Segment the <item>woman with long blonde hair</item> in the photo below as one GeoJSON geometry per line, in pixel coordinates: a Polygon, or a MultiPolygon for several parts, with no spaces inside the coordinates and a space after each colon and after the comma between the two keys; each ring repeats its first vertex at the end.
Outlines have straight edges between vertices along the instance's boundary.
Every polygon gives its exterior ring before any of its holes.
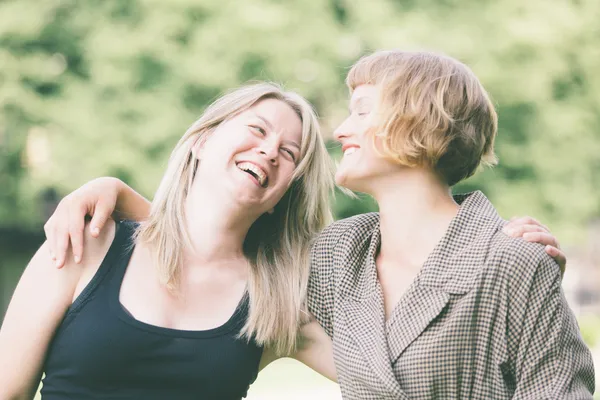
{"type": "MultiPolygon", "coordinates": [[[[85,236],[86,255],[59,270],[50,266],[47,242],[40,248],[27,267],[14,294],[0,332],[0,399],[26,398],[36,391],[42,371],[45,375],[42,391],[43,399],[87,398],[114,399],[239,399],[245,396],[261,365],[282,355],[292,355],[334,379],[333,364],[313,363],[322,348],[296,352],[301,324],[306,323],[305,296],[308,277],[310,240],[332,220],[328,202],[334,184],[331,165],[314,111],[304,98],[266,82],[234,90],[213,103],[182,137],[172,154],[146,220],[139,224],[129,222],[109,223],[95,241],[85,236]]],[[[304,336],[326,337],[315,322],[305,324],[304,336]]]]}

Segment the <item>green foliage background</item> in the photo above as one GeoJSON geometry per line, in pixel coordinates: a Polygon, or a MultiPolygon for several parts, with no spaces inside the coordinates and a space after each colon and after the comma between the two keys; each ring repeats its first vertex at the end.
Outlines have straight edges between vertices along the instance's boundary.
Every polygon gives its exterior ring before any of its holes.
{"type": "MultiPolygon", "coordinates": [[[[380,48],[428,49],[445,52],[471,65],[493,97],[501,120],[496,149],[501,163],[460,185],[456,191],[483,189],[504,216],[529,214],[545,222],[565,245],[577,246],[588,241],[587,226],[600,216],[600,0],[285,0],[43,0],[0,0],[0,317],[22,268],[43,238],[40,231],[54,201],[94,177],[110,174],[121,178],[148,197],[152,197],[173,146],[186,129],[221,92],[252,79],[276,80],[310,99],[322,117],[325,132],[330,133],[346,114],[347,91],[342,82],[348,69],[361,55],[380,48]]],[[[354,200],[338,195],[333,204],[338,218],[375,208],[369,199],[354,200]]],[[[339,157],[339,149],[332,145],[332,154],[339,157]]]]}
{"type": "MultiPolygon", "coordinates": [[[[497,143],[500,165],[464,183],[458,190],[484,189],[504,216],[527,214],[540,218],[567,244],[585,240],[586,224],[600,214],[600,2],[593,0],[520,1],[448,0],[326,0],[252,1],[210,0],[46,0],[0,0],[0,227],[39,230],[46,214],[41,200],[63,195],[90,179],[102,175],[117,175],[150,198],[157,185],[171,148],[187,127],[215,97],[227,89],[254,79],[275,80],[301,92],[315,104],[329,133],[345,116],[347,93],[342,81],[349,66],[361,55],[378,48],[432,49],[445,52],[471,65],[491,93],[500,115],[500,131],[497,143]]],[[[373,202],[356,202],[340,196],[334,204],[338,218],[373,208],[373,202]]]]}

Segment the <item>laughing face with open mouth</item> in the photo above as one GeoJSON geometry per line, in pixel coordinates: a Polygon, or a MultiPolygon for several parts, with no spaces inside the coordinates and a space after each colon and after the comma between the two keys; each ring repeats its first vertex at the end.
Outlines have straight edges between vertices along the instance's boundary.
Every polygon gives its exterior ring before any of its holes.
{"type": "Polygon", "coordinates": [[[197,144],[196,156],[199,160],[196,177],[202,177],[202,182],[210,182],[214,190],[224,190],[230,195],[222,198],[234,198],[260,215],[272,210],[288,189],[300,158],[302,133],[302,123],[296,112],[284,102],[274,99],[266,99],[257,103],[252,107],[219,125],[205,141],[197,144]]]}

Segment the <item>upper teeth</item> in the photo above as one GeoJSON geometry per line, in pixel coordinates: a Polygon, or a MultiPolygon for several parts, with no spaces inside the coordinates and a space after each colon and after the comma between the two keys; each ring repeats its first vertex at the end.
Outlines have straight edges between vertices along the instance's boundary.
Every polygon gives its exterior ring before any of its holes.
{"type": "Polygon", "coordinates": [[[355,152],[356,150],[357,152],[357,147],[350,147],[344,151],[344,156],[349,155],[355,152]]]}
{"type": "Polygon", "coordinates": [[[267,177],[264,171],[260,168],[254,164],[249,162],[242,162],[238,164],[237,163],[238,168],[245,171],[250,171],[254,174],[255,174],[258,179],[260,185],[264,187],[266,186],[267,181],[267,177]]]}

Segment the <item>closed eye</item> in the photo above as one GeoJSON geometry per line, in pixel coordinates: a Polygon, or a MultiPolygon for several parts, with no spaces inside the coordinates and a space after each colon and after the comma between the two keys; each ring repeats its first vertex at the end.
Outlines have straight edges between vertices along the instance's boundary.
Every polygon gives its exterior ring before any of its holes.
{"type": "Polygon", "coordinates": [[[296,162],[296,157],[293,151],[289,149],[285,148],[282,148],[283,151],[289,155],[292,160],[292,161],[296,162]]]}
{"type": "Polygon", "coordinates": [[[263,136],[266,136],[266,130],[260,126],[256,125],[249,125],[250,128],[255,131],[259,133],[263,136]]]}
{"type": "Polygon", "coordinates": [[[349,116],[356,115],[362,118],[363,118],[369,114],[371,112],[368,110],[356,109],[358,110],[349,109],[349,116]]]}

